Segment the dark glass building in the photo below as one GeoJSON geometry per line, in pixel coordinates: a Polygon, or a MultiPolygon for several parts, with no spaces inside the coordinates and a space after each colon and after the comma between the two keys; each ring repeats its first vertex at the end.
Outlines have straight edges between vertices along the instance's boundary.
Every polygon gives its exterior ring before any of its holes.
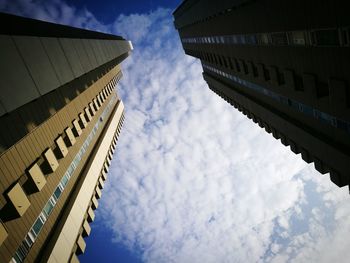
{"type": "Polygon", "coordinates": [[[174,12],[175,26],[179,33],[185,53],[201,60],[203,68],[203,76],[209,88],[287,146],[309,163],[313,162],[317,170],[323,174],[330,173],[330,180],[340,187],[350,184],[350,48],[350,17],[347,10],[348,1],[317,0],[221,0],[217,1],[207,0],[185,0],[174,12]]]}
{"type": "Polygon", "coordinates": [[[90,234],[90,222],[94,220],[94,211],[97,207],[124,119],[124,107],[116,91],[116,86],[122,75],[120,64],[131,52],[132,44],[121,37],[4,14],[0,15],[0,112],[0,262],[79,262],[77,255],[84,252],[85,248],[84,238],[90,234]]]}

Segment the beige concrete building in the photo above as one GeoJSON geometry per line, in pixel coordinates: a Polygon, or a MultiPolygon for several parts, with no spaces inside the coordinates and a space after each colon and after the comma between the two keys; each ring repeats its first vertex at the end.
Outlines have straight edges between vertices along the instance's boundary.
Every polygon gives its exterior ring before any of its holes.
{"type": "Polygon", "coordinates": [[[79,262],[77,255],[85,250],[84,238],[90,234],[90,222],[94,220],[94,210],[98,207],[98,203],[113,155],[124,118],[124,107],[115,89],[118,82],[122,76],[120,64],[131,52],[132,44],[121,37],[64,26],[0,13],[1,21],[8,21],[0,26],[0,170],[0,262],[79,262]]]}

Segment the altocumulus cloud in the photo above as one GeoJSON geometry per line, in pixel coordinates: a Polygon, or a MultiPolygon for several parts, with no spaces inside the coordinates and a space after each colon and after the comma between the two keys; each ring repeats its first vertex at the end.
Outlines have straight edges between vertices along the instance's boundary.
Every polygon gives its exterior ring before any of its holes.
{"type": "Polygon", "coordinates": [[[89,10],[78,10],[61,1],[0,1],[0,8],[11,12],[62,23],[120,34],[133,41],[135,49],[132,55],[123,65],[124,78],[118,88],[126,106],[126,120],[113,162],[99,213],[103,213],[104,223],[114,232],[114,241],[140,253],[144,262],[346,262],[349,257],[350,206],[346,189],[339,189],[330,183],[328,176],[322,176],[303,161],[209,90],[202,79],[200,62],[184,55],[172,23],[171,10],[161,8],[146,14],[121,15],[111,24],[100,23],[89,10]]]}

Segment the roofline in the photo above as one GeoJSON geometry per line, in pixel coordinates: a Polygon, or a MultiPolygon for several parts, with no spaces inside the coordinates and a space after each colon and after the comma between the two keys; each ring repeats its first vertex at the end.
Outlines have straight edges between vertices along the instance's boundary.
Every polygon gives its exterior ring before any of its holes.
{"type": "Polygon", "coordinates": [[[175,14],[185,3],[189,1],[190,0],[183,0],[181,4],[173,11],[172,15],[175,16],[175,14]]]}

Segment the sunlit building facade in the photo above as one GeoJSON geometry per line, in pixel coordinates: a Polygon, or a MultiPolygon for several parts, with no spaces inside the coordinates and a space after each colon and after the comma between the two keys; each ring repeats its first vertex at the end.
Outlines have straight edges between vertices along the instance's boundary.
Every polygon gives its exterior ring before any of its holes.
{"type": "Polygon", "coordinates": [[[121,37],[4,14],[0,14],[2,23],[0,27],[0,160],[0,262],[79,262],[78,255],[86,250],[84,238],[90,234],[90,222],[94,220],[94,211],[97,207],[124,119],[124,106],[116,91],[116,86],[122,75],[120,64],[131,53],[132,44],[121,37]]]}
{"type": "Polygon", "coordinates": [[[323,174],[330,173],[330,179],[340,187],[349,185],[350,177],[350,64],[350,18],[347,13],[347,1],[259,0],[254,1],[248,0],[219,1],[203,0],[185,0],[174,12],[175,26],[179,33],[185,53],[201,60],[203,68],[203,76],[210,89],[274,136],[309,163],[313,162],[317,170],[323,174]]]}

